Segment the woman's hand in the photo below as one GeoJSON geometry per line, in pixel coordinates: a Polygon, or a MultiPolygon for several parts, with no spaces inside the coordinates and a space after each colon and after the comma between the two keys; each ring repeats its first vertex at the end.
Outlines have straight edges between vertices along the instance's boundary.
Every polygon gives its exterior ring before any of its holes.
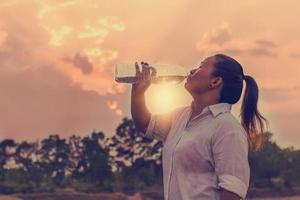
{"type": "Polygon", "coordinates": [[[139,77],[139,81],[135,83],[132,84],[132,91],[136,93],[142,94],[148,89],[151,84],[151,78],[152,76],[156,76],[156,71],[154,67],[147,65],[149,64],[145,62],[141,62],[142,70],[143,71],[140,71],[140,67],[138,64],[138,62],[135,63],[136,71],[136,76],[139,77]]]}

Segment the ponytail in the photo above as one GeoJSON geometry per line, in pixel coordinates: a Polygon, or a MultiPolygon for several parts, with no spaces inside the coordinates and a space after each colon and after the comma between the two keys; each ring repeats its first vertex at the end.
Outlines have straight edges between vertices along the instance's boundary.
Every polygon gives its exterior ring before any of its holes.
{"type": "Polygon", "coordinates": [[[247,133],[247,136],[250,149],[256,151],[260,149],[263,143],[265,127],[265,125],[268,126],[268,122],[259,112],[257,107],[259,91],[256,81],[250,76],[245,76],[242,67],[239,62],[232,58],[223,54],[216,54],[215,56],[217,61],[214,64],[215,69],[212,76],[218,77],[222,77],[224,82],[220,96],[220,103],[223,102],[231,104],[234,104],[238,102],[242,94],[243,86],[243,80],[245,80],[246,84],[245,94],[244,95],[241,108],[241,123],[247,133]]]}
{"type": "Polygon", "coordinates": [[[256,82],[251,76],[245,75],[244,78],[246,85],[245,93],[243,99],[241,109],[241,123],[248,135],[248,139],[249,145],[252,150],[256,151],[260,149],[263,143],[264,134],[265,128],[265,122],[268,127],[268,121],[262,116],[258,110],[257,106],[259,94],[259,90],[256,82]]]}

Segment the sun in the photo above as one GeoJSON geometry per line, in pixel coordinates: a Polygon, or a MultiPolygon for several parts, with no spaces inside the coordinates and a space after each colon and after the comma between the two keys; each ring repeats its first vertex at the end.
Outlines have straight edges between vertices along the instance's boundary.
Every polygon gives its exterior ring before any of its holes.
{"type": "Polygon", "coordinates": [[[184,100],[184,96],[186,96],[186,95],[181,87],[180,88],[178,84],[171,84],[165,83],[167,84],[152,84],[151,86],[145,94],[147,106],[148,107],[150,112],[154,114],[161,114],[166,113],[178,107],[183,104],[184,100]]]}

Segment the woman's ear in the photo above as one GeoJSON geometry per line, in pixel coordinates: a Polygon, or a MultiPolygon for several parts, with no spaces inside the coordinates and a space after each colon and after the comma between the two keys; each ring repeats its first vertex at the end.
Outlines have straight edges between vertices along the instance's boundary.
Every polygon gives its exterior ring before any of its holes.
{"type": "Polygon", "coordinates": [[[212,80],[211,85],[210,83],[210,88],[214,88],[221,87],[223,84],[223,78],[221,77],[214,77],[212,80]]]}

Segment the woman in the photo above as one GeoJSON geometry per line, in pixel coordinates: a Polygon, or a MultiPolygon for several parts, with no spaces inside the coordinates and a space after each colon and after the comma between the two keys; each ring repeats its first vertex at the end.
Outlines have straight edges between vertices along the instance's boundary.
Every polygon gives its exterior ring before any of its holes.
{"type": "Polygon", "coordinates": [[[242,67],[237,61],[230,57],[222,54],[218,54],[207,58],[196,68],[191,70],[184,87],[192,95],[193,100],[190,106],[178,108],[166,114],[158,115],[153,115],[146,109],[144,93],[150,85],[150,68],[147,63],[142,63],[143,70],[139,72],[139,67],[136,63],[137,75],[143,77],[144,81],[132,85],[131,111],[133,120],[137,128],[148,137],[155,138],[163,142],[163,169],[164,199],[169,200],[211,200],[216,199],[226,200],[245,199],[248,190],[250,173],[248,159],[248,149],[259,149],[266,119],[257,111],[258,93],[258,87],[252,76],[244,75],[242,67]],[[231,113],[231,106],[239,101],[242,93],[244,79],[246,83],[246,88],[241,109],[241,124],[231,113]]]}

